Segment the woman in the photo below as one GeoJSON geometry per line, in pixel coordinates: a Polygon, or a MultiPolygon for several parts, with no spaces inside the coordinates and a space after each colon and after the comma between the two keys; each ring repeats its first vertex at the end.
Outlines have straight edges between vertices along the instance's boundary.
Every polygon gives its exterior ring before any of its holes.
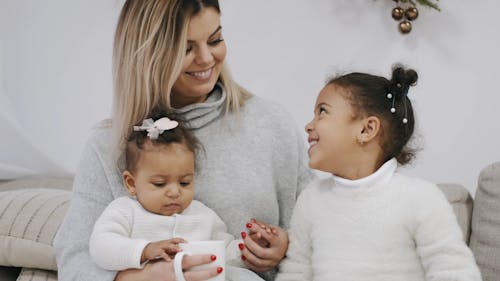
{"type": "MultiPolygon", "coordinates": [[[[271,271],[284,256],[288,245],[287,227],[296,198],[314,175],[308,168],[303,143],[292,117],[277,106],[266,102],[250,94],[232,80],[224,64],[226,48],[220,23],[220,8],[217,0],[129,0],[124,4],[116,30],[114,50],[114,83],[115,89],[112,121],[103,123],[94,130],[83,153],[75,178],[73,200],[55,241],[59,280],[175,280],[171,263],[160,261],[147,264],[142,270],[127,270],[119,273],[101,270],[91,262],[88,250],[88,241],[94,222],[103,210],[114,198],[125,195],[121,184],[122,156],[125,138],[133,125],[143,120],[154,107],[163,106],[173,109],[187,120],[205,149],[196,156],[200,169],[195,180],[198,187],[196,198],[217,212],[228,227],[228,232],[238,237],[249,219],[258,218],[257,223],[246,224],[251,233],[261,233],[245,237],[242,258],[250,269],[259,272],[271,271]],[[261,226],[270,226],[274,231],[262,231],[261,226]]],[[[196,273],[186,272],[185,276],[188,281],[204,280],[216,275],[218,269],[214,268],[196,273]]],[[[211,262],[209,255],[185,257],[183,267],[187,269],[195,265],[211,262]]],[[[273,274],[266,273],[265,278],[271,280],[273,274]]]]}

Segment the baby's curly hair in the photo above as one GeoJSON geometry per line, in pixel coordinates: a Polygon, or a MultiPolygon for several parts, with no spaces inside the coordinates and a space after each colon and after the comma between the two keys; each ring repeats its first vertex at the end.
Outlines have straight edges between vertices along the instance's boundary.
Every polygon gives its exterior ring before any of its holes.
{"type": "MultiPolygon", "coordinates": [[[[149,117],[155,121],[161,118],[165,117],[178,122],[178,126],[170,130],[166,130],[155,139],[150,138],[147,131],[136,131],[132,130],[126,140],[127,142],[125,153],[126,169],[130,171],[134,171],[142,149],[143,149],[146,142],[151,142],[152,146],[167,145],[174,143],[183,144],[192,152],[196,155],[196,152],[201,148],[201,144],[188,127],[186,121],[179,115],[172,111],[161,108],[154,108],[149,117]]],[[[139,126],[142,124],[137,124],[135,125],[139,126]]]]}

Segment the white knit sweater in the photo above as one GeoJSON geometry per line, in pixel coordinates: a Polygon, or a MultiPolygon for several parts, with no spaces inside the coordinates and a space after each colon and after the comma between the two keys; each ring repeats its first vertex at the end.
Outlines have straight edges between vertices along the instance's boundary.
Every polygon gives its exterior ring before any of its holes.
{"type": "Polygon", "coordinates": [[[290,243],[286,259],[281,263],[277,281],[292,280],[345,281],[352,280],[403,280],[407,281],[428,280],[481,280],[480,274],[471,252],[462,239],[462,234],[450,205],[440,190],[433,184],[418,179],[406,177],[395,172],[397,165],[396,160],[392,159],[384,164],[377,172],[365,178],[353,181],[333,176],[333,177],[312,183],[299,197],[291,219],[290,243]]]}
{"type": "Polygon", "coordinates": [[[137,200],[127,197],[120,197],[111,202],[97,221],[90,239],[90,253],[94,261],[101,267],[108,270],[124,270],[130,268],[142,268],[140,261],[143,250],[148,243],[178,237],[182,238],[188,241],[217,240],[225,240],[226,250],[226,262],[236,265],[243,266],[239,258],[238,244],[242,240],[234,240],[233,236],[227,232],[226,226],[216,213],[200,202],[195,200],[180,214],[169,216],[159,215],[149,212],[143,208],[137,200]]]}

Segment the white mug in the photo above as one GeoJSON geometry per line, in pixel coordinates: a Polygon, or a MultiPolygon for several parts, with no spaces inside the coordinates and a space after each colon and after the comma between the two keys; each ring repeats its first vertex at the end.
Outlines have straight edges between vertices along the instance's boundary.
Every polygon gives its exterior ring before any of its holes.
{"type": "Polygon", "coordinates": [[[185,255],[212,254],[216,256],[216,260],[210,263],[197,266],[191,268],[187,271],[196,271],[203,270],[209,268],[215,269],[217,267],[222,267],[223,271],[215,277],[207,280],[214,281],[225,281],[225,245],[224,241],[193,241],[186,243],[180,243],[179,247],[183,250],[177,253],[174,259],[174,267],[176,279],[178,281],[185,281],[182,268],[182,260],[185,255]]]}

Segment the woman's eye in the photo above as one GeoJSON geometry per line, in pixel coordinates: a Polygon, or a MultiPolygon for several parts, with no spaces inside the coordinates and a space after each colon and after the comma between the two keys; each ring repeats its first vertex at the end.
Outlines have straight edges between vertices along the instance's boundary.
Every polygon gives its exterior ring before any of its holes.
{"type": "Polygon", "coordinates": [[[186,54],[190,53],[192,51],[193,47],[192,45],[188,45],[187,49],[186,50],[186,54]]]}
{"type": "Polygon", "coordinates": [[[323,107],[322,108],[321,106],[318,110],[318,112],[320,115],[327,112],[326,111],[323,107]]]}
{"type": "Polygon", "coordinates": [[[212,41],[208,42],[208,44],[212,46],[216,46],[217,45],[223,41],[225,40],[221,38],[217,39],[216,39],[212,41]]]}

